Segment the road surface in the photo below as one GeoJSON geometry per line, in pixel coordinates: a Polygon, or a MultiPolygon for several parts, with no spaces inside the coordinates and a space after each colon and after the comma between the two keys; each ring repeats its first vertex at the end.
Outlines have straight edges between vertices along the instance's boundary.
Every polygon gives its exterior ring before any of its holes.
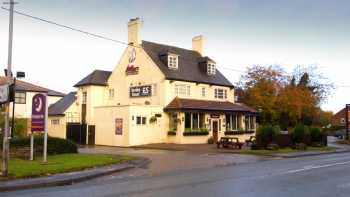
{"type": "Polygon", "coordinates": [[[295,197],[293,196],[322,197],[334,196],[341,197],[348,197],[350,194],[350,153],[337,154],[287,159],[275,159],[243,164],[213,167],[205,169],[178,170],[157,175],[148,175],[132,176],[133,170],[127,172],[131,176],[122,176],[116,175],[68,186],[27,190],[3,193],[0,193],[1,197],[10,196],[31,196],[35,197],[46,196],[72,197],[77,196],[145,196],[154,197],[159,196],[163,197],[168,196],[211,196],[260,197],[295,197]]]}

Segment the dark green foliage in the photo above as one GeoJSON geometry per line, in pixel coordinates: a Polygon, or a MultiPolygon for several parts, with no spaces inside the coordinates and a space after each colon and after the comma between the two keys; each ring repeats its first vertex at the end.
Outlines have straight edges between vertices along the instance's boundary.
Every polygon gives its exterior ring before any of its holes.
{"type": "Polygon", "coordinates": [[[209,132],[207,131],[186,131],[182,134],[185,136],[202,136],[209,135],[209,132]]]}
{"type": "Polygon", "coordinates": [[[297,124],[295,128],[294,127],[293,135],[293,139],[294,143],[299,143],[303,142],[303,140],[304,136],[309,134],[309,130],[308,127],[302,124],[297,124]]]}
{"type": "Polygon", "coordinates": [[[260,127],[258,131],[261,136],[264,143],[265,144],[267,145],[268,144],[275,141],[276,139],[276,137],[279,131],[279,127],[275,126],[275,127],[271,125],[265,125],[261,127],[260,127]]]}
{"type": "Polygon", "coordinates": [[[320,142],[322,137],[322,134],[320,129],[316,127],[314,127],[310,129],[311,141],[314,142],[320,142]]]}
{"type": "Polygon", "coordinates": [[[235,131],[225,131],[224,134],[227,135],[239,135],[248,134],[252,134],[256,131],[251,131],[247,130],[249,131],[242,130],[239,130],[235,131]]]}
{"type": "MultiPolygon", "coordinates": [[[[47,150],[50,155],[54,154],[73,153],[77,153],[77,145],[73,142],[69,140],[58,138],[52,137],[48,137],[48,148],[47,150]]],[[[30,147],[30,137],[19,138],[17,137],[10,140],[10,147],[13,148],[19,148],[30,147]]],[[[35,136],[34,139],[34,148],[36,152],[39,152],[43,150],[43,136],[35,136]]],[[[1,140],[0,144],[2,144],[1,140]]]]}
{"type": "Polygon", "coordinates": [[[168,135],[171,136],[175,136],[176,135],[176,131],[168,131],[168,135]]]}
{"type": "Polygon", "coordinates": [[[307,145],[303,143],[297,143],[295,147],[297,150],[306,150],[307,149],[307,145]]]}
{"type": "Polygon", "coordinates": [[[273,151],[278,150],[280,149],[278,148],[280,148],[278,144],[272,143],[271,143],[267,145],[266,149],[269,150],[275,150],[273,151]]]}

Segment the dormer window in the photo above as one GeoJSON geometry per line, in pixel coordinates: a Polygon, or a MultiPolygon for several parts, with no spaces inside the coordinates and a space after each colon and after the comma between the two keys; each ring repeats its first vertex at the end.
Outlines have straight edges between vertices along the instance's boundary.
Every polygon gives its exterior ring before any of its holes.
{"type": "Polygon", "coordinates": [[[174,55],[170,55],[169,53],[168,58],[168,68],[171,69],[178,69],[178,56],[174,55]]]}
{"type": "Polygon", "coordinates": [[[210,75],[215,75],[216,73],[216,67],[214,63],[210,62],[208,62],[207,65],[207,74],[210,75]]]}

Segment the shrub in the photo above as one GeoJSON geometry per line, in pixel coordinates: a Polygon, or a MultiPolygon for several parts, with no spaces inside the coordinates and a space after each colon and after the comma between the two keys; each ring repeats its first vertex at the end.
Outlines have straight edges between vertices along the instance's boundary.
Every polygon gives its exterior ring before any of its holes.
{"type": "Polygon", "coordinates": [[[168,131],[168,135],[171,136],[175,136],[176,135],[176,131],[168,131]]]}
{"type": "Polygon", "coordinates": [[[303,142],[303,140],[304,136],[309,134],[309,130],[308,127],[302,124],[298,124],[294,129],[293,134],[293,139],[294,143],[299,143],[303,142]]]}
{"type": "Polygon", "coordinates": [[[316,127],[310,129],[311,141],[314,142],[320,142],[322,138],[322,134],[320,129],[316,127]]]}
{"type": "Polygon", "coordinates": [[[278,135],[277,130],[277,128],[272,127],[274,126],[269,125],[265,125],[261,127],[260,127],[258,132],[261,136],[263,143],[264,144],[266,145],[270,143],[275,141],[276,139],[277,133],[278,135]]]}
{"type": "Polygon", "coordinates": [[[215,138],[211,137],[209,139],[208,137],[207,143],[210,144],[214,144],[214,139],[215,138]]]}
{"type": "MultiPolygon", "coordinates": [[[[78,153],[77,149],[78,149],[77,145],[73,142],[69,140],[58,138],[52,137],[48,137],[47,146],[47,153],[49,154],[53,154],[74,153],[78,153]]],[[[18,138],[18,137],[10,140],[10,146],[14,148],[19,148],[30,147],[30,137],[18,138]]],[[[42,135],[38,136],[34,136],[34,148],[36,152],[42,151],[43,149],[43,140],[44,140],[42,135]]]]}
{"type": "Polygon", "coordinates": [[[297,150],[306,150],[307,149],[307,145],[303,143],[297,143],[295,147],[297,150]]]}
{"type": "Polygon", "coordinates": [[[186,131],[182,134],[185,136],[202,136],[209,135],[209,132],[207,131],[186,131]]]}

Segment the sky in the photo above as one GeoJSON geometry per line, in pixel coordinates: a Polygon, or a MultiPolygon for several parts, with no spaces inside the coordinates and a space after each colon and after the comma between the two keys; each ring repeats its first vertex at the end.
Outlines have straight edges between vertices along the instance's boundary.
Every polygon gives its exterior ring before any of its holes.
{"type": "MultiPolygon", "coordinates": [[[[292,72],[293,68],[298,65],[306,66],[317,65],[320,72],[326,77],[328,81],[334,83],[336,88],[326,102],[321,105],[324,110],[331,110],[335,112],[343,108],[346,103],[350,103],[350,79],[349,75],[350,35],[350,1],[346,0],[193,0],[59,0],[16,0],[15,10],[114,39],[127,42],[127,23],[130,18],[140,17],[143,21],[141,39],[191,49],[191,38],[197,35],[203,35],[205,39],[205,54],[215,60],[221,72],[234,84],[238,82],[242,73],[233,70],[243,70],[252,65],[280,65],[288,72],[292,72]]],[[[26,76],[25,80],[48,88],[67,93],[76,89],[72,86],[95,69],[108,70],[113,70],[126,46],[114,42],[93,37],[39,21],[23,16],[14,14],[13,67],[14,71],[26,71],[26,76]]],[[[8,27],[8,11],[0,9],[0,67],[7,67],[8,27]]]]}

